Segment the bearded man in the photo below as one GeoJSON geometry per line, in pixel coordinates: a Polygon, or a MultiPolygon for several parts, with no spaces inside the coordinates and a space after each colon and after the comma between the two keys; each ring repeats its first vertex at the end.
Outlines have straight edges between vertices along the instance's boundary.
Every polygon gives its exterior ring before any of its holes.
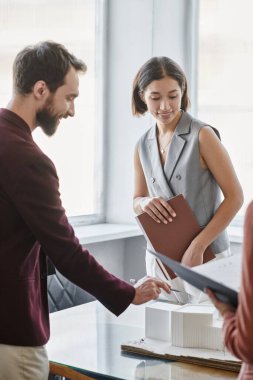
{"type": "Polygon", "coordinates": [[[57,128],[61,119],[74,116],[74,102],[78,94],[78,74],[86,71],[86,64],[68,52],[65,47],[55,42],[46,41],[33,46],[26,47],[16,57],[13,68],[13,95],[6,108],[0,109],[0,281],[0,378],[7,380],[47,380],[49,368],[45,345],[50,335],[47,293],[47,257],[49,257],[57,269],[71,281],[91,294],[116,315],[122,313],[131,303],[140,304],[155,298],[160,294],[160,287],[170,292],[170,287],[162,281],[151,278],[136,288],[112,275],[103,268],[86,249],[81,246],[67,218],[60,199],[58,178],[54,164],[40,149],[33,140],[32,133],[39,126],[48,135],[53,135],[57,128]]]}

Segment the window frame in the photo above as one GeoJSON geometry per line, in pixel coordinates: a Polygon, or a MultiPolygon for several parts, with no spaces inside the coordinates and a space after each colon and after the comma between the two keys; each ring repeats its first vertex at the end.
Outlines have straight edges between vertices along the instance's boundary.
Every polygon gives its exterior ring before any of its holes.
{"type": "Polygon", "coordinates": [[[105,165],[106,151],[105,136],[106,114],[105,94],[106,82],[106,46],[107,40],[106,27],[108,19],[107,4],[109,0],[96,0],[95,9],[95,35],[96,33],[95,42],[95,72],[96,76],[95,83],[95,103],[96,107],[95,126],[95,139],[97,143],[97,153],[94,166],[94,186],[96,193],[95,201],[97,213],[74,216],[69,217],[68,219],[71,225],[75,227],[86,225],[96,224],[105,222],[105,212],[106,190],[105,182],[106,178],[106,169],[105,165]],[[96,177],[96,173],[100,173],[100,175],[96,177]]]}

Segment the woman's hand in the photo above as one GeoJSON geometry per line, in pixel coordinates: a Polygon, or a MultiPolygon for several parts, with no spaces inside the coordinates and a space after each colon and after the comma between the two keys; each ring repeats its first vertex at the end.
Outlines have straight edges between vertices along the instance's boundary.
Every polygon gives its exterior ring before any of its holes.
{"type": "Polygon", "coordinates": [[[168,222],[172,222],[174,217],[176,217],[176,213],[175,212],[166,200],[161,197],[145,197],[141,199],[140,198],[139,204],[143,212],[144,211],[145,212],[154,219],[157,223],[162,223],[160,222],[167,224],[168,222]]]}
{"type": "Polygon", "coordinates": [[[206,294],[207,294],[213,303],[214,305],[218,310],[222,317],[227,311],[231,311],[234,312],[235,310],[231,305],[221,302],[209,288],[205,289],[206,294]]]}
{"type": "Polygon", "coordinates": [[[203,257],[206,247],[203,246],[198,243],[194,240],[192,242],[185,252],[181,261],[185,266],[192,267],[203,264],[203,257]]]}

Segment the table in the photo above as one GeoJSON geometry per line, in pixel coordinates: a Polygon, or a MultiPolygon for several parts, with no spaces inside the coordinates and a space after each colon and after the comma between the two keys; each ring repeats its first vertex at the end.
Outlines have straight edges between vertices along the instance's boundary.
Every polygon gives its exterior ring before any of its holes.
{"type": "Polygon", "coordinates": [[[145,315],[145,305],[137,306],[131,305],[120,317],[116,317],[96,301],[50,314],[51,332],[51,337],[47,345],[48,352],[52,373],[68,377],[74,380],[103,379],[148,380],[209,380],[217,379],[224,380],[237,378],[238,374],[232,372],[193,365],[156,359],[124,353],[120,349],[121,344],[128,341],[144,337],[145,315]]]}

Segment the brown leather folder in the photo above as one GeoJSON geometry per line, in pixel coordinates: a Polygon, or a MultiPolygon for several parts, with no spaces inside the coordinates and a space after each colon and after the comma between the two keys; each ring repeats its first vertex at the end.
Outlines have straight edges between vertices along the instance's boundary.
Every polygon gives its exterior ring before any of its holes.
{"type": "MultiPolygon", "coordinates": [[[[182,194],[181,194],[167,200],[168,202],[176,213],[176,216],[171,223],[166,224],[162,223],[158,223],[145,212],[136,217],[137,221],[143,232],[146,239],[150,244],[153,250],[171,258],[179,262],[181,262],[183,255],[193,239],[198,235],[201,229],[192,210],[182,194]]],[[[215,258],[215,256],[210,246],[209,245],[204,253],[204,263],[209,261],[215,258]]],[[[171,279],[176,277],[175,273],[167,266],[164,266],[171,279]]],[[[163,263],[161,268],[160,262],[158,262],[159,267],[163,270],[163,263]]]]}

